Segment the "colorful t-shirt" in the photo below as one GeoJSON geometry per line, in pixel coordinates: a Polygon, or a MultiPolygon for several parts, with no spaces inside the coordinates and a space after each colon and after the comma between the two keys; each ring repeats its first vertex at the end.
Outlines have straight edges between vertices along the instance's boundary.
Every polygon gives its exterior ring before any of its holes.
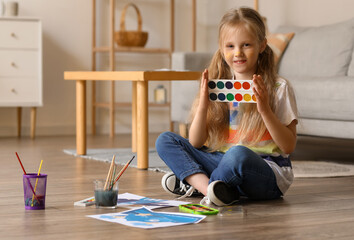
{"type": "MultiPolygon", "coordinates": [[[[266,132],[262,138],[261,141],[252,146],[248,146],[240,142],[231,142],[237,131],[237,125],[238,103],[236,102],[230,104],[230,113],[229,136],[230,142],[221,150],[225,152],[231,147],[238,145],[243,145],[249,148],[261,156],[267,162],[274,172],[276,176],[278,186],[284,195],[290,186],[293,180],[293,175],[291,163],[288,154],[283,153],[273,140],[269,132],[266,132]]],[[[289,82],[282,78],[278,78],[276,82],[276,87],[275,114],[283,125],[289,125],[293,120],[297,120],[297,110],[294,92],[289,82]]],[[[249,103],[240,103],[243,104],[251,104],[249,103]]]]}

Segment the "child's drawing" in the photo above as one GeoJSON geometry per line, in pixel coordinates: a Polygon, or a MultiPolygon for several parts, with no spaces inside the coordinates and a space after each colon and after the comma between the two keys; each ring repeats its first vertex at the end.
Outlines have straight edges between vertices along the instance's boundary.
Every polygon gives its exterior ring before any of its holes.
{"type": "Polygon", "coordinates": [[[89,215],[88,217],[94,218],[105,221],[117,223],[133,227],[145,228],[146,229],[153,228],[174,226],[186,224],[197,223],[204,219],[206,217],[197,215],[183,213],[163,212],[154,212],[151,210],[144,207],[126,211],[118,213],[113,213],[97,215],[89,215]]]}
{"type": "Polygon", "coordinates": [[[123,193],[125,194],[119,194],[118,197],[118,201],[117,206],[119,207],[123,207],[134,208],[144,206],[149,209],[152,209],[165,207],[178,206],[182,204],[185,204],[185,202],[181,201],[170,200],[154,199],[137,195],[128,193],[123,193]]]}

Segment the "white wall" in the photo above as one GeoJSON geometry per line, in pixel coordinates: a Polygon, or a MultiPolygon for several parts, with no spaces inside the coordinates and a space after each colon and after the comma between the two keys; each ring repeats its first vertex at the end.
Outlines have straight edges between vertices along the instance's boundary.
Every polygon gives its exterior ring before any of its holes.
{"type": "MultiPolygon", "coordinates": [[[[44,106],[37,109],[37,131],[38,135],[52,134],[73,134],[75,129],[75,86],[73,82],[64,82],[62,73],[66,70],[77,70],[88,69],[90,65],[90,29],[91,7],[87,0],[77,0],[73,1],[67,0],[56,1],[52,0],[19,0],[19,16],[26,16],[37,17],[42,20],[43,34],[43,92],[44,106]]],[[[3,136],[12,136],[16,135],[16,112],[14,108],[0,108],[0,134],[3,136]]],[[[23,135],[29,135],[29,109],[23,108],[23,135]]]]}
{"type": "MultiPolygon", "coordinates": [[[[44,106],[38,109],[37,122],[37,135],[52,135],[75,134],[75,86],[74,82],[63,80],[63,72],[70,70],[91,70],[91,14],[92,8],[90,0],[18,0],[20,7],[19,15],[41,18],[43,27],[43,56],[44,106]]],[[[285,0],[260,0],[260,11],[268,20],[269,30],[274,31],[277,26],[287,24],[303,26],[316,26],[339,22],[354,17],[354,1],[350,0],[285,0]]],[[[219,20],[226,10],[233,7],[248,6],[253,7],[253,0],[197,0],[197,51],[215,51],[217,44],[217,29],[219,20]]],[[[169,33],[169,0],[134,0],[141,10],[143,19],[143,29],[149,32],[149,39],[146,47],[168,47],[170,42],[169,33]]],[[[167,56],[162,54],[117,54],[117,70],[136,70],[164,68],[169,67],[169,60],[167,56]]],[[[191,16],[190,12],[191,0],[176,0],[176,28],[175,47],[176,51],[190,51],[192,47],[191,40],[191,16]]],[[[0,136],[16,136],[16,112],[14,108],[0,108],[0,136]]],[[[108,32],[108,0],[97,0],[100,4],[98,11],[99,22],[97,26],[100,36],[97,40],[99,44],[106,44],[108,32]]],[[[168,109],[152,109],[150,116],[150,132],[169,130],[168,109]]],[[[118,109],[116,117],[116,133],[130,132],[131,126],[131,111],[127,109],[118,109]]],[[[107,133],[109,128],[108,110],[100,109],[97,121],[99,133],[107,133]]],[[[116,88],[117,101],[130,101],[130,83],[121,83],[116,88]]],[[[29,135],[29,110],[24,108],[23,117],[23,135],[29,135]]],[[[116,4],[116,27],[118,30],[121,10],[128,0],[118,0],[116,4]]],[[[108,55],[104,54],[98,54],[98,66],[103,70],[107,70],[108,55]]],[[[129,11],[126,20],[128,29],[136,28],[134,11],[129,11]]],[[[108,87],[104,84],[99,87],[98,98],[104,100],[108,99],[107,91],[108,87]]],[[[150,88],[150,100],[152,97],[152,89],[159,83],[151,83],[150,88]]],[[[92,123],[88,118],[88,127],[92,123]]],[[[91,112],[88,107],[88,117],[91,112]]]]}

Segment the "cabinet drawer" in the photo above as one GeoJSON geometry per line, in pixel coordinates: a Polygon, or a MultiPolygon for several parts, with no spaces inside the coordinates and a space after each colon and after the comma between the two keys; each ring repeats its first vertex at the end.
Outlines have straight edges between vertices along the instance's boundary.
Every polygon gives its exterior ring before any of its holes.
{"type": "Polygon", "coordinates": [[[1,54],[0,63],[0,77],[6,77],[10,76],[11,77],[17,76],[18,77],[22,76],[33,77],[37,77],[40,71],[39,64],[39,55],[38,51],[32,50],[0,50],[0,56],[1,54]]]}
{"type": "Polygon", "coordinates": [[[40,26],[39,22],[35,21],[24,21],[4,20],[0,20],[0,30],[1,34],[0,43],[0,48],[30,48],[39,49],[39,43],[41,43],[40,38],[40,26]]]}
{"type": "Polygon", "coordinates": [[[40,83],[37,78],[4,78],[0,77],[0,106],[42,106],[42,98],[41,93],[42,91],[40,83]]]}

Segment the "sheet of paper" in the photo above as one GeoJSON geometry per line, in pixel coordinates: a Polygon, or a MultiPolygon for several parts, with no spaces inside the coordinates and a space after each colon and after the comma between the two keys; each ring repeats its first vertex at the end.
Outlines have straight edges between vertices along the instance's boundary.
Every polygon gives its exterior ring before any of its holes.
{"type": "Polygon", "coordinates": [[[124,193],[122,194],[118,194],[118,201],[117,205],[118,207],[131,208],[135,208],[139,207],[144,206],[149,209],[161,208],[166,207],[178,206],[182,204],[187,204],[191,202],[180,201],[174,200],[170,200],[154,199],[129,193],[124,193]]]}
{"type": "Polygon", "coordinates": [[[128,226],[149,229],[162,227],[166,227],[182,225],[187,224],[198,223],[207,216],[203,216],[183,213],[165,212],[154,212],[146,207],[137,208],[118,213],[114,213],[95,215],[89,215],[86,217],[94,218],[100,220],[116,223],[119,223],[128,226]]]}

